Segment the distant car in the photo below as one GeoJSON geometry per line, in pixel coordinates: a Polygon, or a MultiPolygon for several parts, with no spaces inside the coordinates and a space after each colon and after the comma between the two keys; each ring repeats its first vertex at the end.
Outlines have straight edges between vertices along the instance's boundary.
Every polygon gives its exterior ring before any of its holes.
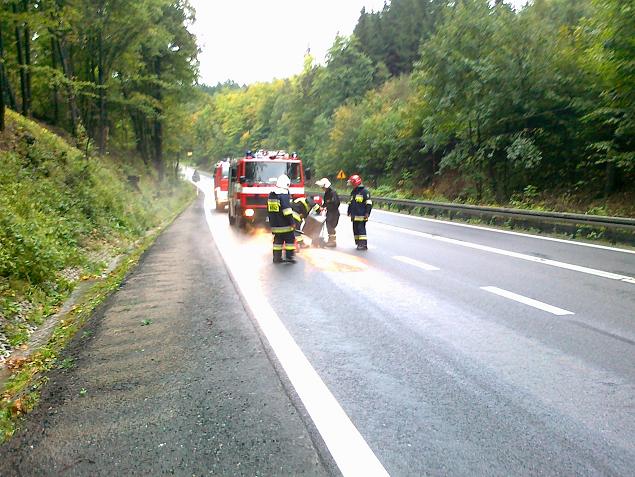
{"type": "Polygon", "coordinates": [[[224,210],[228,202],[228,198],[229,172],[230,164],[228,160],[224,161],[220,161],[215,165],[214,172],[214,197],[216,206],[216,210],[224,210]]]}

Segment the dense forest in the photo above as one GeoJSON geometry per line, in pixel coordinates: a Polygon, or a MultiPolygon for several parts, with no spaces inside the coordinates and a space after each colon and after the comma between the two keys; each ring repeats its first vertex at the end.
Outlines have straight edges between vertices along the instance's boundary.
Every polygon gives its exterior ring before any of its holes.
{"type": "Polygon", "coordinates": [[[5,106],[73,136],[80,148],[103,154],[134,151],[162,177],[165,165],[192,150],[194,161],[205,167],[224,157],[240,155],[245,149],[282,148],[297,151],[317,173],[332,176],[341,169],[362,174],[372,186],[414,195],[428,195],[455,200],[497,203],[533,198],[541,194],[584,196],[588,199],[621,195],[627,203],[635,194],[635,12],[633,0],[535,0],[517,12],[502,0],[391,0],[378,12],[361,11],[352,36],[335,38],[323,65],[307,54],[302,72],[291,78],[243,86],[231,81],[214,86],[194,86],[197,80],[196,39],[188,30],[195,14],[187,0],[4,0],[0,5],[0,129],[5,106]]]}
{"type": "Polygon", "coordinates": [[[502,1],[474,0],[391,0],[378,12],[362,11],[351,37],[337,36],[322,66],[307,54],[303,71],[292,78],[238,88],[234,82],[208,89],[205,103],[193,117],[192,138],[196,159],[203,165],[248,149],[285,147],[299,152],[318,173],[332,176],[341,169],[362,174],[372,185],[422,194],[428,189],[451,199],[504,203],[513,198],[530,198],[544,192],[552,194],[582,194],[587,198],[606,197],[620,192],[631,198],[635,185],[635,10],[632,0],[535,0],[518,12],[502,1]]]}
{"type": "Polygon", "coordinates": [[[7,107],[71,135],[83,149],[93,149],[102,155],[118,149],[126,151],[134,150],[162,176],[167,155],[173,157],[183,151],[175,139],[191,113],[183,108],[184,100],[189,98],[197,75],[197,40],[186,28],[193,20],[194,13],[186,0],[3,0],[0,7],[0,130],[4,125],[4,112],[7,107]]]}

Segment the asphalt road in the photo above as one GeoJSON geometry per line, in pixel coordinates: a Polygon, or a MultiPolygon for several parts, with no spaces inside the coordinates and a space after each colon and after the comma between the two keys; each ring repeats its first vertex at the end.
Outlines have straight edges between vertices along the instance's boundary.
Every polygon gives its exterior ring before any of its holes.
{"type": "Polygon", "coordinates": [[[269,233],[258,229],[246,233],[228,228],[226,214],[207,211],[210,230],[238,281],[246,283],[242,293],[255,296],[255,312],[265,299],[388,474],[398,475],[633,475],[635,461],[635,252],[588,246],[374,211],[368,226],[370,251],[355,251],[350,223],[344,215],[338,228],[338,248],[302,250],[298,264],[272,265],[269,233]]]}
{"type": "MultiPolygon", "coordinates": [[[[70,352],[77,366],[55,373],[39,407],[13,442],[0,449],[0,475],[41,475],[76,474],[280,475],[319,474],[418,476],[423,475],[632,475],[635,463],[635,252],[593,247],[373,211],[368,227],[369,251],[355,251],[350,223],[344,215],[338,227],[338,249],[303,249],[296,264],[271,264],[271,236],[264,228],[242,231],[229,227],[226,213],[215,212],[210,193],[199,201],[162,236],[131,277],[91,323],[92,336],[78,338],[70,352]],[[140,326],[150,316],[153,324],[140,326]]],[[[203,175],[198,187],[211,193],[209,178],[203,175]]]]}

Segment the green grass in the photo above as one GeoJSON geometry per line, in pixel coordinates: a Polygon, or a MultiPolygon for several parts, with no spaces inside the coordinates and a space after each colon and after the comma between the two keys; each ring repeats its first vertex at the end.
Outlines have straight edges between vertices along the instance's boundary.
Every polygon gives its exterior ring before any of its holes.
{"type": "MultiPolygon", "coordinates": [[[[82,298],[63,318],[55,329],[48,343],[37,351],[27,360],[20,365],[6,382],[0,398],[0,442],[9,438],[14,434],[21,420],[38,402],[41,388],[47,381],[46,372],[56,368],[69,369],[75,364],[72,359],[61,357],[65,348],[90,318],[97,307],[113,292],[117,290],[127,274],[136,266],[143,253],[155,240],[163,229],[159,229],[145,238],[107,278],[97,281],[82,298]]],[[[92,331],[85,331],[79,336],[83,339],[92,336],[92,331]]],[[[172,220],[168,220],[162,225],[166,226],[172,220]]]]}
{"type": "MultiPolygon", "coordinates": [[[[609,216],[635,217],[635,189],[631,188],[621,192],[615,193],[608,197],[596,197],[582,191],[557,191],[549,190],[539,191],[536,186],[529,185],[521,192],[513,194],[507,202],[501,203],[484,199],[479,201],[474,197],[458,186],[450,187],[447,180],[439,179],[439,184],[425,189],[410,189],[397,187],[389,184],[383,184],[371,188],[372,196],[400,199],[410,199],[437,202],[454,203],[543,211],[566,212],[594,215],[609,216]]],[[[346,190],[341,190],[339,194],[346,198],[346,190]]]]}
{"type": "Polygon", "coordinates": [[[0,331],[13,347],[18,346],[27,340],[29,327],[37,326],[59,306],[80,280],[97,276],[103,272],[109,259],[127,250],[129,246],[163,221],[191,195],[191,191],[175,181],[158,184],[153,175],[141,162],[125,159],[87,157],[58,136],[21,116],[8,110],[6,131],[0,134],[0,263],[0,331]],[[130,173],[141,177],[139,191],[130,187],[126,179],[130,173]]]}

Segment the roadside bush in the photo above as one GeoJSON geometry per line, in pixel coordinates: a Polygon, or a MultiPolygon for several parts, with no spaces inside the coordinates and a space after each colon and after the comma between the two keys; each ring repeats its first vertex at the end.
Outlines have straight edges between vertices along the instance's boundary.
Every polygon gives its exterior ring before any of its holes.
{"type": "Polygon", "coordinates": [[[7,130],[0,135],[0,266],[0,342],[5,339],[15,346],[26,339],[25,329],[41,321],[43,312],[61,299],[84,273],[96,273],[105,266],[104,257],[112,256],[161,222],[186,200],[190,192],[177,184],[170,184],[178,193],[164,194],[159,201],[155,196],[157,184],[142,164],[133,171],[142,178],[138,191],[129,186],[125,175],[133,165],[130,160],[125,166],[117,159],[88,158],[59,137],[9,110],[7,130]]]}

